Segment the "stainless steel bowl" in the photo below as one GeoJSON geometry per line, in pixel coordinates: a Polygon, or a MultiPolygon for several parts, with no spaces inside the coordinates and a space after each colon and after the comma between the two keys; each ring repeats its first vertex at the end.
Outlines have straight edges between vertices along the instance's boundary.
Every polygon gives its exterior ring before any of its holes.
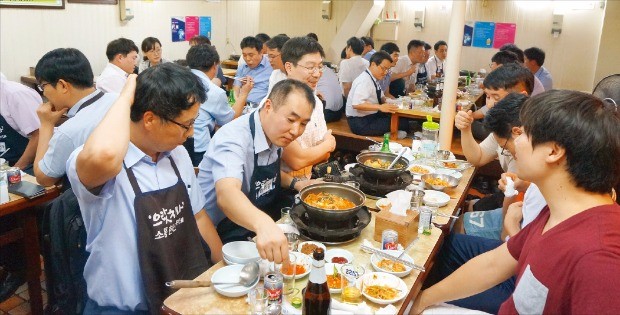
{"type": "Polygon", "coordinates": [[[459,180],[454,177],[444,174],[440,174],[433,173],[429,174],[426,174],[421,176],[421,180],[423,181],[425,186],[427,189],[431,189],[439,191],[443,191],[446,188],[453,188],[457,186],[459,181],[459,180]],[[432,179],[437,179],[435,178],[441,179],[448,182],[448,186],[434,185],[427,183],[427,180],[432,179]]]}
{"type": "Polygon", "coordinates": [[[303,188],[300,192],[301,201],[307,212],[310,218],[323,221],[343,221],[349,219],[355,215],[365,203],[365,194],[355,187],[339,183],[318,183],[303,188]],[[355,204],[354,208],[343,210],[328,210],[312,206],[308,204],[304,201],[307,195],[321,192],[330,193],[351,201],[355,204]]]}
{"type": "Polygon", "coordinates": [[[450,158],[451,152],[447,150],[438,150],[436,156],[437,159],[440,160],[447,160],[450,158]]]}
{"type": "Polygon", "coordinates": [[[363,169],[365,174],[375,178],[384,179],[388,179],[396,177],[407,170],[409,163],[408,159],[404,157],[400,157],[395,165],[392,169],[385,169],[375,168],[364,164],[364,162],[370,159],[379,159],[384,160],[390,163],[397,157],[397,154],[390,153],[384,152],[364,152],[357,155],[356,159],[358,163],[363,169]],[[397,168],[400,164],[401,167],[397,168]]]}

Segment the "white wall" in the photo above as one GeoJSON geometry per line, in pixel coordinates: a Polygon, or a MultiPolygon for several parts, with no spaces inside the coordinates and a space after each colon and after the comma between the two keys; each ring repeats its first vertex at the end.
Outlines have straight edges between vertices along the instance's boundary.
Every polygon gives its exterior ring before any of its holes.
{"type": "Polygon", "coordinates": [[[80,49],[90,61],[96,76],[101,72],[107,62],[105,51],[108,42],[122,36],[133,40],[139,48],[143,38],[150,36],[157,37],[163,44],[163,57],[170,60],[184,59],[189,46],[187,42],[172,43],[170,29],[170,17],[175,16],[197,15],[212,17],[212,41],[224,60],[232,52],[232,48],[239,52],[239,43],[244,36],[257,34],[258,30],[260,3],[256,1],[232,1],[210,2],[193,0],[187,1],[154,0],[153,2],[132,0],[127,2],[127,6],[133,10],[135,18],[127,23],[120,23],[118,5],[101,5],[66,3],[65,10],[17,9],[0,9],[0,69],[9,79],[19,81],[19,77],[28,73],[28,67],[35,66],[40,57],[47,52],[58,47],[72,47],[80,49]],[[226,45],[227,31],[231,42],[234,46],[226,45]]]}
{"type": "Polygon", "coordinates": [[[620,62],[617,61],[620,54],[620,1],[607,1],[605,11],[605,16],[601,39],[601,43],[598,56],[598,62],[594,81],[594,85],[608,75],[620,73],[620,62]]]}

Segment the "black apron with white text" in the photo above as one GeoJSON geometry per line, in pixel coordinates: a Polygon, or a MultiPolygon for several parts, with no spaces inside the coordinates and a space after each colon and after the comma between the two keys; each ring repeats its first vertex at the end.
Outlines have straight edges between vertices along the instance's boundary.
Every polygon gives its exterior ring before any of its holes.
{"type": "Polygon", "coordinates": [[[422,68],[418,67],[418,72],[416,78],[416,85],[426,85],[428,80],[428,76],[426,66],[427,65],[423,64],[424,73],[419,70],[422,68]]]}
{"type": "MultiPolygon", "coordinates": [[[[280,211],[274,205],[281,189],[280,184],[280,159],[281,149],[278,149],[277,158],[273,163],[262,166],[258,166],[258,155],[254,149],[254,168],[250,180],[250,190],[247,196],[253,205],[269,215],[275,221],[279,219],[280,215],[280,211]]],[[[247,240],[247,238],[255,236],[254,233],[240,226],[233,222],[228,218],[224,218],[217,226],[217,230],[223,244],[234,241],[247,240]]],[[[255,133],[255,128],[254,117],[256,111],[251,114],[249,119],[251,135],[254,143],[255,133]]]]}
{"type": "Polygon", "coordinates": [[[365,72],[370,76],[374,86],[375,86],[375,91],[377,98],[377,104],[382,104],[382,99],[381,94],[382,91],[378,84],[376,83],[374,78],[371,73],[367,70],[365,72]]]}
{"type": "Polygon", "coordinates": [[[198,230],[187,188],[182,180],[177,167],[173,159],[169,157],[170,163],[178,179],[177,183],[167,188],[142,193],[132,169],[125,167],[129,181],[135,193],[134,205],[137,229],[137,237],[140,269],[150,314],[159,314],[163,302],[173,291],[165,286],[165,283],[176,279],[187,280],[192,280],[208,269],[208,263],[201,244],[201,236],[198,230]]]}
{"type": "Polygon", "coordinates": [[[0,153],[1,157],[8,161],[9,165],[12,166],[20,159],[28,144],[29,140],[28,138],[21,135],[9,125],[5,118],[0,114],[0,153]]]}

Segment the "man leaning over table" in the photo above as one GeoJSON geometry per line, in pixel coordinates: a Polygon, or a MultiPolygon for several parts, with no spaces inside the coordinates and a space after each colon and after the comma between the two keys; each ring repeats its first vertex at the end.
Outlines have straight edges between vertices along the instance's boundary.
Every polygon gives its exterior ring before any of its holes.
{"type": "Polygon", "coordinates": [[[39,83],[38,87],[49,101],[42,104],[37,111],[41,124],[39,131],[39,140],[34,165],[34,173],[39,184],[46,186],[53,185],[63,177],[66,172],[65,163],[73,150],[84,143],[94,128],[101,120],[119,94],[113,93],[106,93],[93,87],[93,74],[89,61],[79,50],[72,48],[59,48],[46,53],[38,62],[35,68],[35,77],[39,83]],[[70,118],[55,130],[55,125],[61,121],[64,115],[70,118]]]}
{"type": "MultiPolygon", "coordinates": [[[[314,95],[315,104],[311,118],[302,135],[283,149],[282,156],[282,169],[290,175],[297,179],[306,180],[311,178],[313,165],[328,160],[330,153],[334,151],[336,146],[336,141],[330,130],[327,129],[323,111],[323,105],[320,99],[314,95]]],[[[321,45],[316,41],[307,37],[295,37],[286,42],[282,49],[282,59],[288,78],[300,81],[315,91],[323,70],[323,59],[324,53],[321,45]]]]}
{"type": "MultiPolygon", "coordinates": [[[[395,104],[385,103],[385,99],[384,94],[378,83],[387,73],[392,64],[392,60],[386,51],[380,51],[375,53],[371,59],[370,67],[360,74],[354,81],[348,98],[347,99],[345,112],[352,132],[359,135],[379,136],[390,131],[390,114],[395,112],[399,107],[395,104]]],[[[408,130],[408,120],[401,118],[399,124],[400,130],[408,130]]]]}
{"type": "Polygon", "coordinates": [[[106,55],[109,61],[99,77],[97,79],[96,85],[99,90],[108,93],[120,93],[129,74],[133,73],[138,62],[138,56],[139,52],[138,48],[133,41],[125,38],[120,38],[110,42],[106,49],[106,55]]]}
{"type": "Polygon", "coordinates": [[[516,274],[515,292],[500,306],[499,314],[620,314],[617,285],[620,281],[620,233],[620,205],[616,204],[609,193],[620,178],[620,137],[620,114],[615,108],[595,97],[581,92],[562,90],[553,90],[531,98],[525,103],[520,115],[523,124],[522,133],[514,141],[518,176],[537,185],[548,204],[536,219],[504,244],[469,261],[444,280],[420,293],[414,303],[410,314],[418,314],[431,305],[472,295],[484,291],[516,274]]]}
{"type": "Polygon", "coordinates": [[[221,260],[221,242],[209,217],[203,209],[205,201],[196,179],[189,155],[181,144],[192,134],[199,107],[207,95],[199,79],[187,69],[169,62],[147,69],[138,76],[131,75],[121,95],[84,144],[73,152],[67,163],[67,172],[81,209],[87,234],[86,250],[91,252],[83,271],[89,297],[84,310],[85,314],[116,314],[143,313],[158,314],[164,299],[172,293],[164,283],[177,279],[191,280],[207,270],[208,262],[201,244],[203,239],[211,250],[211,259],[215,262],[221,260]]]}
{"type": "Polygon", "coordinates": [[[282,231],[274,222],[280,217],[280,208],[274,206],[278,202],[280,186],[299,190],[312,181],[293,181],[293,177],[280,170],[281,150],[302,134],[310,120],[315,102],[312,89],[306,84],[295,80],[287,79],[276,84],[265,103],[260,109],[237,119],[219,129],[210,142],[203,160],[199,166],[198,180],[206,199],[206,209],[224,243],[241,240],[256,235],[256,243],[261,257],[277,263],[288,259],[288,242],[282,231]]]}
{"type": "Polygon", "coordinates": [[[234,82],[233,86],[233,90],[235,94],[235,98],[239,95],[242,84],[241,79],[254,85],[247,98],[247,102],[254,107],[258,105],[262,99],[267,96],[269,81],[273,69],[269,62],[268,56],[261,53],[263,47],[263,43],[255,37],[248,36],[242,39],[240,46],[242,50],[242,56],[246,64],[240,65],[236,73],[237,78],[234,82]]]}

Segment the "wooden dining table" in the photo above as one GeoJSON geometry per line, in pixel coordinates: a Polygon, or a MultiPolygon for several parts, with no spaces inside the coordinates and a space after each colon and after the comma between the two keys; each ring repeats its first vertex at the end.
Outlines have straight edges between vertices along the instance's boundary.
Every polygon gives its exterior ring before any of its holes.
{"type": "MultiPolygon", "coordinates": [[[[18,223],[17,227],[0,235],[0,246],[2,246],[22,240],[26,262],[26,276],[32,314],[43,314],[43,304],[41,292],[41,284],[40,280],[41,270],[40,250],[39,241],[39,232],[37,222],[37,213],[41,210],[40,206],[46,202],[50,201],[59,196],[60,192],[59,188],[55,186],[50,186],[45,188],[45,193],[40,196],[30,199],[9,193],[9,202],[0,205],[0,220],[13,220],[18,223]]],[[[36,178],[27,174],[22,176],[22,181],[26,181],[36,183],[36,178]]]]}
{"type": "MultiPolygon", "coordinates": [[[[180,289],[165,300],[162,309],[162,313],[167,314],[249,314],[250,308],[245,296],[234,298],[226,297],[219,294],[211,287],[204,287],[200,288],[188,288],[180,289]]],[[[434,224],[431,235],[420,235],[417,243],[408,250],[407,254],[412,257],[415,263],[425,268],[426,272],[413,271],[402,279],[409,290],[405,298],[393,304],[398,310],[398,314],[403,314],[408,305],[420,292],[422,285],[433,265],[444,238],[449,231],[449,227],[453,219],[436,215],[433,219],[434,224]]],[[[381,244],[373,240],[376,213],[371,210],[372,216],[370,224],[363,230],[358,238],[346,244],[334,245],[326,245],[327,249],[340,248],[350,251],[354,256],[354,263],[363,266],[368,273],[374,271],[370,261],[371,254],[361,251],[360,246],[364,240],[370,241],[376,248],[380,248],[381,244]]],[[[475,171],[472,167],[463,171],[463,176],[458,186],[445,191],[450,197],[448,204],[438,209],[444,215],[456,215],[469,189],[475,171]]],[[[219,262],[197,277],[196,280],[209,280],[215,271],[225,266],[224,262],[219,262]]],[[[296,281],[296,287],[301,290],[307,285],[307,276],[296,281]]],[[[367,199],[367,206],[372,210],[377,211],[374,199],[367,199]]],[[[374,311],[384,306],[373,303],[365,299],[366,302],[374,311]]],[[[331,298],[340,300],[340,294],[333,294],[331,298]]],[[[409,244],[402,244],[404,248],[409,244]]]]}

